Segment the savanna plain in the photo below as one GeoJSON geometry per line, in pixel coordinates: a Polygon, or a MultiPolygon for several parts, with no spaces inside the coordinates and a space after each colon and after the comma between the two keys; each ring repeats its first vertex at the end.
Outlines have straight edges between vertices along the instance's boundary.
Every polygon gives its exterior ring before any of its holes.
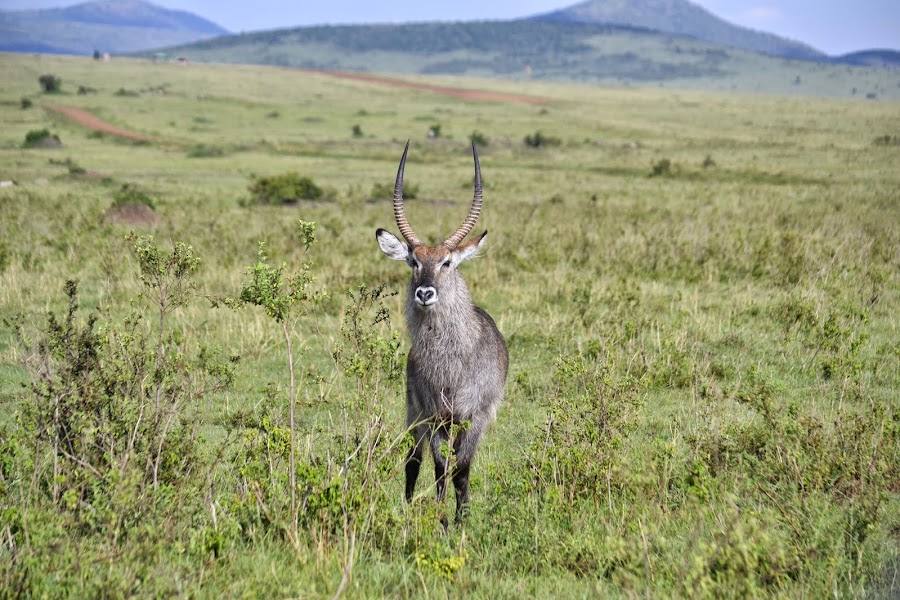
{"type": "Polygon", "coordinates": [[[0,54],[0,179],[13,182],[0,192],[0,597],[520,597],[883,598],[900,595],[900,284],[900,104],[894,101],[787,97],[453,78],[405,77],[406,81],[502,92],[504,100],[480,100],[299,70],[0,54]],[[379,226],[395,231],[389,191],[407,138],[407,216],[419,236],[437,242],[461,224],[472,198],[471,139],[477,141],[485,183],[480,229],[489,229],[487,252],[461,267],[476,302],[495,318],[511,350],[506,398],[476,457],[471,478],[471,514],[463,524],[440,525],[453,503],[437,505],[428,461],[412,503],[404,503],[404,367],[409,344],[402,316],[408,268],[381,255],[373,234],[379,226]],[[51,108],[77,107],[146,139],[131,140],[83,128],[51,108]],[[49,73],[61,81],[55,93],[43,93],[38,78],[49,73]]]}

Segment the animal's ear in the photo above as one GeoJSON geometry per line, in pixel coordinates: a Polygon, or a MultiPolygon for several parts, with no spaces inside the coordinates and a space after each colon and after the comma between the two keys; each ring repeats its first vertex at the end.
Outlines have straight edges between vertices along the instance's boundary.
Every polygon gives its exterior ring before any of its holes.
{"type": "Polygon", "coordinates": [[[477,257],[484,246],[487,234],[486,230],[479,236],[471,239],[459,245],[453,253],[457,264],[462,262],[471,258],[477,257]]]}
{"type": "Polygon", "coordinates": [[[391,233],[383,229],[379,228],[376,232],[376,239],[382,251],[391,259],[401,261],[408,261],[409,249],[407,245],[391,233]]]}

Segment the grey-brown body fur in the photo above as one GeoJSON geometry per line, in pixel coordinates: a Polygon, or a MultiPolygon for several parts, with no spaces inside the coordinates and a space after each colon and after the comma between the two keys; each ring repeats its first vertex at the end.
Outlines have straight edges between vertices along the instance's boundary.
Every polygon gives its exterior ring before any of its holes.
{"type": "Polygon", "coordinates": [[[480,308],[472,304],[464,282],[459,278],[457,282],[458,289],[454,295],[442,289],[442,300],[439,307],[428,312],[421,311],[411,299],[406,302],[407,321],[412,340],[412,348],[409,354],[408,373],[414,396],[410,397],[410,407],[420,414],[458,422],[475,418],[486,423],[493,421],[503,396],[508,360],[505,343],[492,318],[480,308]]]}
{"type": "MultiPolygon", "coordinates": [[[[457,493],[457,517],[462,516],[467,500],[468,472],[478,444],[487,426],[494,420],[503,397],[508,367],[508,354],[506,345],[492,318],[480,308],[473,305],[464,281],[457,277],[457,288],[452,302],[447,302],[449,294],[442,290],[441,308],[427,312],[421,311],[410,298],[407,302],[407,320],[412,342],[407,364],[407,423],[414,435],[416,444],[408,459],[420,464],[422,444],[429,439],[435,463],[438,499],[443,500],[447,476],[447,464],[441,447],[450,438],[450,425],[467,422],[469,426],[456,430],[453,445],[455,465],[453,477],[457,493]],[[466,486],[461,489],[463,476],[466,486]]],[[[418,465],[407,468],[407,498],[412,497],[418,465]]]]}
{"type": "Polygon", "coordinates": [[[441,244],[433,247],[422,244],[405,219],[402,198],[402,182],[406,153],[405,149],[398,172],[394,196],[395,219],[406,242],[380,228],[375,234],[383,253],[394,260],[406,262],[413,270],[406,305],[406,320],[412,340],[407,366],[407,424],[415,439],[406,462],[406,500],[412,499],[421,464],[425,441],[429,442],[434,460],[438,500],[443,501],[448,477],[453,479],[457,503],[457,521],[466,513],[469,472],[478,444],[488,425],[494,420],[503,396],[508,367],[508,351],[504,340],[491,317],[483,310],[473,304],[469,290],[458,270],[460,263],[477,255],[485,240],[486,233],[462,243],[474,225],[481,208],[481,175],[475,146],[475,194],[469,216],[456,233],[441,244]],[[453,451],[452,461],[445,451],[451,438],[453,451]]]}

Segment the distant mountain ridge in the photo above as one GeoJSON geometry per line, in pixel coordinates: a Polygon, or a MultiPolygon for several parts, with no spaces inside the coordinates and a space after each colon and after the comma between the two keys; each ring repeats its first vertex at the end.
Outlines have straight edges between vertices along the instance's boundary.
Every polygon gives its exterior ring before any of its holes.
{"type": "Polygon", "coordinates": [[[624,25],[596,24],[557,20],[521,19],[510,21],[480,21],[298,27],[222,36],[167,50],[196,62],[258,64],[326,70],[408,74],[433,74],[557,81],[573,81],[622,85],[648,85],[811,95],[857,95],[865,98],[900,97],[900,72],[882,68],[846,66],[826,57],[813,61],[773,56],[708,42],[691,37],[624,25]]]}
{"type": "Polygon", "coordinates": [[[811,60],[821,60],[827,57],[824,53],[806,44],[768,33],[757,31],[732,24],[714,15],[702,7],[686,0],[588,0],[566,8],[530,17],[535,20],[558,21],[635,26],[662,32],[688,36],[706,41],[770,55],[811,60]]]}
{"type": "Polygon", "coordinates": [[[871,49],[850,53],[832,58],[832,62],[856,66],[874,67],[900,69],[900,51],[885,49],[871,49]]]}
{"type": "Polygon", "coordinates": [[[124,53],[187,43],[229,33],[226,29],[209,20],[189,12],[163,8],[142,0],[95,0],[64,8],[0,12],[0,51],[57,53],[62,54],[89,54],[95,50],[124,53]]]}
{"type": "Polygon", "coordinates": [[[59,14],[62,19],[85,23],[89,23],[122,26],[149,27],[176,30],[184,30],[213,35],[229,34],[229,31],[207,19],[186,11],[166,9],[140,0],[96,0],[68,7],[39,12],[59,14]]]}
{"type": "Polygon", "coordinates": [[[884,67],[900,67],[900,53],[892,50],[870,50],[832,58],[802,43],[733,26],[686,0],[590,0],[559,11],[515,20],[295,27],[230,35],[218,25],[191,13],[168,10],[140,0],[98,0],[62,9],[0,12],[0,51],[89,54],[96,50],[153,58],[158,49],[197,61],[385,73],[434,74],[682,87],[737,91],[900,98],[900,69],[884,67]],[[725,38],[726,42],[708,41],[703,36],[725,38]]]}

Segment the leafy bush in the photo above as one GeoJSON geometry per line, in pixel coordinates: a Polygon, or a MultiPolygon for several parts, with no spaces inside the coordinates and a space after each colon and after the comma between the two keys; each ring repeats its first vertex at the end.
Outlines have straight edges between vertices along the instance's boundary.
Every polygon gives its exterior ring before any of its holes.
{"type": "Polygon", "coordinates": [[[672,171],[672,165],[671,161],[667,158],[663,158],[653,165],[651,172],[651,176],[660,176],[669,175],[672,171]]]}
{"type": "Polygon", "coordinates": [[[192,146],[187,152],[187,156],[191,158],[212,158],[221,157],[226,155],[226,151],[222,146],[204,144],[200,143],[192,146]]]}
{"type": "MultiPolygon", "coordinates": [[[[233,468],[228,474],[235,480],[234,491],[220,500],[227,513],[220,518],[233,520],[244,539],[270,535],[273,530],[296,546],[307,541],[317,547],[330,547],[372,534],[374,509],[385,510],[387,499],[383,482],[396,475],[397,459],[406,439],[402,432],[390,437],[385,433],[385,415],[378,391],[391,384],[398,388],[401,370],[398,334],[385,337],[380,326],[387,318],[382,287],[370,292],[363,286],[350,295],[352,302],[345,315],[341,338],[334,351],[334,361],[348,377],[355,378],[359,394],[341,404],[344,432],[334,434],[335,445],[324,444],[313,452],[299,443],[302,425],[296,413],[296,393],[304,381],[315,382],[313,377],[295,380],[294,315],[306,312],[320,296],[310,288],[313,281],[309,264],[304,264],[299,272],[287,276],[284,265],[272,266],[261,242],[256,265],[248,267],[239,297],[221,300],[228,307],[259,306],[282,331],[288,368],[288,415],[284,415],[278,392],[273,386],[266,387],[266,409],[234,416],[234,424],[242,428],[242,440],[237,449],[233,468]]],[[[315,242],[315,223],[298,222],[300,242],[308,250],[315,242]]]]}
{"type": "MultiPolygon", "coordinates": [[[[202,350],[195,355],[182,346],[180,333],[168,331],[167,316],[190,300],[198,260],[189,246],[177,242],[171,254],[159,250],[152,238],[129,238],[139,265],[145,296],[158,311],[155,327],[145,321],[144,310],[135,310],[119,321],[104,321],[99,311],[82,318],[75,281],[65,282],[68,306],[61,318],[52,313],[33,343],[19,321],[13,326],[33,381],[17,419],[17,427],[0,429],[0,504],[13,509],[0,512],[0,528],[8,534],[4,539],[4,564],[0,571],[0,581],[7,592],[41,589],[43,569],[32,568],[39,562],[50,566],[62,552],[104,548],[131,555],[145,546],[180,544],[188,548],[190,532],[173,524],[203,520],[203,482],[212,462],[201,449],[202,439],[191,413],[203,397],[231,385],[234,359],[221,362],[214,351],[202,350]]],[[[83,574],[75,559],[75,579],[83,574]]]]}
{"type": "Polygon", "coordinates": [[[57,147],[61,146],[61,141],[58,135],[52,134],[48,129],[43,129],[39,130],[31,130],[27,132],[22,148],[40,148],[57,147]]]}
{"type": "Polygon", "coordinates": [[[560,138],[555,137],[543,134],[540,130],[532,134],[526,135],[523,141],[526,146],[533,148],[537,148],[553,146],[559,146],[562,142],[560,138]]]}
{"type": "MultiPolygon", "coordinates": [[[[382,183],[375,183],[372,188],[369,194],[369,198],[376,201],[393,198],[394,188],[394,184],[382,183]]],[[[419,190],[419,186],[404,180],[403,193],[403,199],[408,200],[417,198],[419,190]]]]}
{"type": "Polygon", "coordinates": [[[289,172],[279,175],[255,177],[248,188],[254,201],[261,204],[292,203],[302,200],[320,200],[325,192],[308,176],[302,176],[295,172],[289,172]]]}
{"type": "Polygon", "coordinates": [[[97,94],[97,89],[92,87],[80,85],[77,90],[77,94],[80,95],[97,94]]]}
{"type": "Polygon", "coordinates": [[[345,375],[355,379],[357,386],[357,399],[361,400],[370,397],[371,392],[378,389],[385,382],[399,383],[403,374],[403,368],[400,337],[396,331],[392,332],[389,337],[382,336],[376,327],[381,323],[389,322],[389,313],[384,304],[386,300],[395,294],[385,292],[385,286],[379,286],[373,289],[361,284],[355,291],[350,289],[347,293],[351,302],[346,309],[341,329],[343,344],[334,354],[334,359],[345,375]]]}
{"type": "Polygon", "coordinates": [[[363,137],[363,132],[361,126],[358,124],[354,124],[352,127],[352,136],[355,138],[363,137]]]}
{"type": "Polygon", "coordinates": [[[61,91],[62,79],[51,74],[45,74],[38,78],[41,88],[44,93],[57,93],[61,91]]]}
{"type": "Polygon", "coordinates": [[[50,159],[48,163],[67,167],[68,174],[77,176],[86,174],[86,170],[74,161],[70,156],[63,160],[50,159]]]}
{"type": "Polygon", "coordinates": [[[489,140],[487,136],[478,131],[473,131],[470,137],[470,141],[476,145],[476,146],[485,147],[489,145],[489,140]]]}
{"type": "Polygon", "coordinates": [[[602,497],[618,469],[618,456],[624,437],[633,425],[635,411],[641,404],[641,381],[628,377],[616,377],[598,360],[595,352],[591,351],[585,356],[559,358],[554,382],[554,390],[549,398],[549,412],[544,436],[534,439],[532,450],[540,458],[533,466],[536,481],[562,503],[571,504],[580,498],[597,496],[602,497]]]}
{"type": "Polygon", "coordinates": [[[7,268],[11,262],[12,253],[9,246],[6,242],[0,242],[0,273],[3,273],[7,268]]]}
{"type": "Polygon", "coordinates": [[[30,108],[33,104],[32,100],[30,98],[24,97],[22,99],[21,97],[20,105],[23,110],[26,109],[30,108]]]}
{"type": "Polygon", "coordinates": [[[113,206],[116,207],[131,204],[144,204],[153,209],[155,208],[153,200],[149,194],[134,184],[130,183],[123,183],[114,194],[114,199],[113,206]]]}
{"type": "Polygon", "coordinates": [[[900,146],[900,135],[895,135],[886,134],[876,137],[873,141],[873,145],[880,146],[900,146]]]}
{"type": "Polygon", "coordinates": [[[135,97],[140,96],[138,92],[124,88],[119,88],[115,93],[114,91],[114,96],[121,97],[135,97]]]}

